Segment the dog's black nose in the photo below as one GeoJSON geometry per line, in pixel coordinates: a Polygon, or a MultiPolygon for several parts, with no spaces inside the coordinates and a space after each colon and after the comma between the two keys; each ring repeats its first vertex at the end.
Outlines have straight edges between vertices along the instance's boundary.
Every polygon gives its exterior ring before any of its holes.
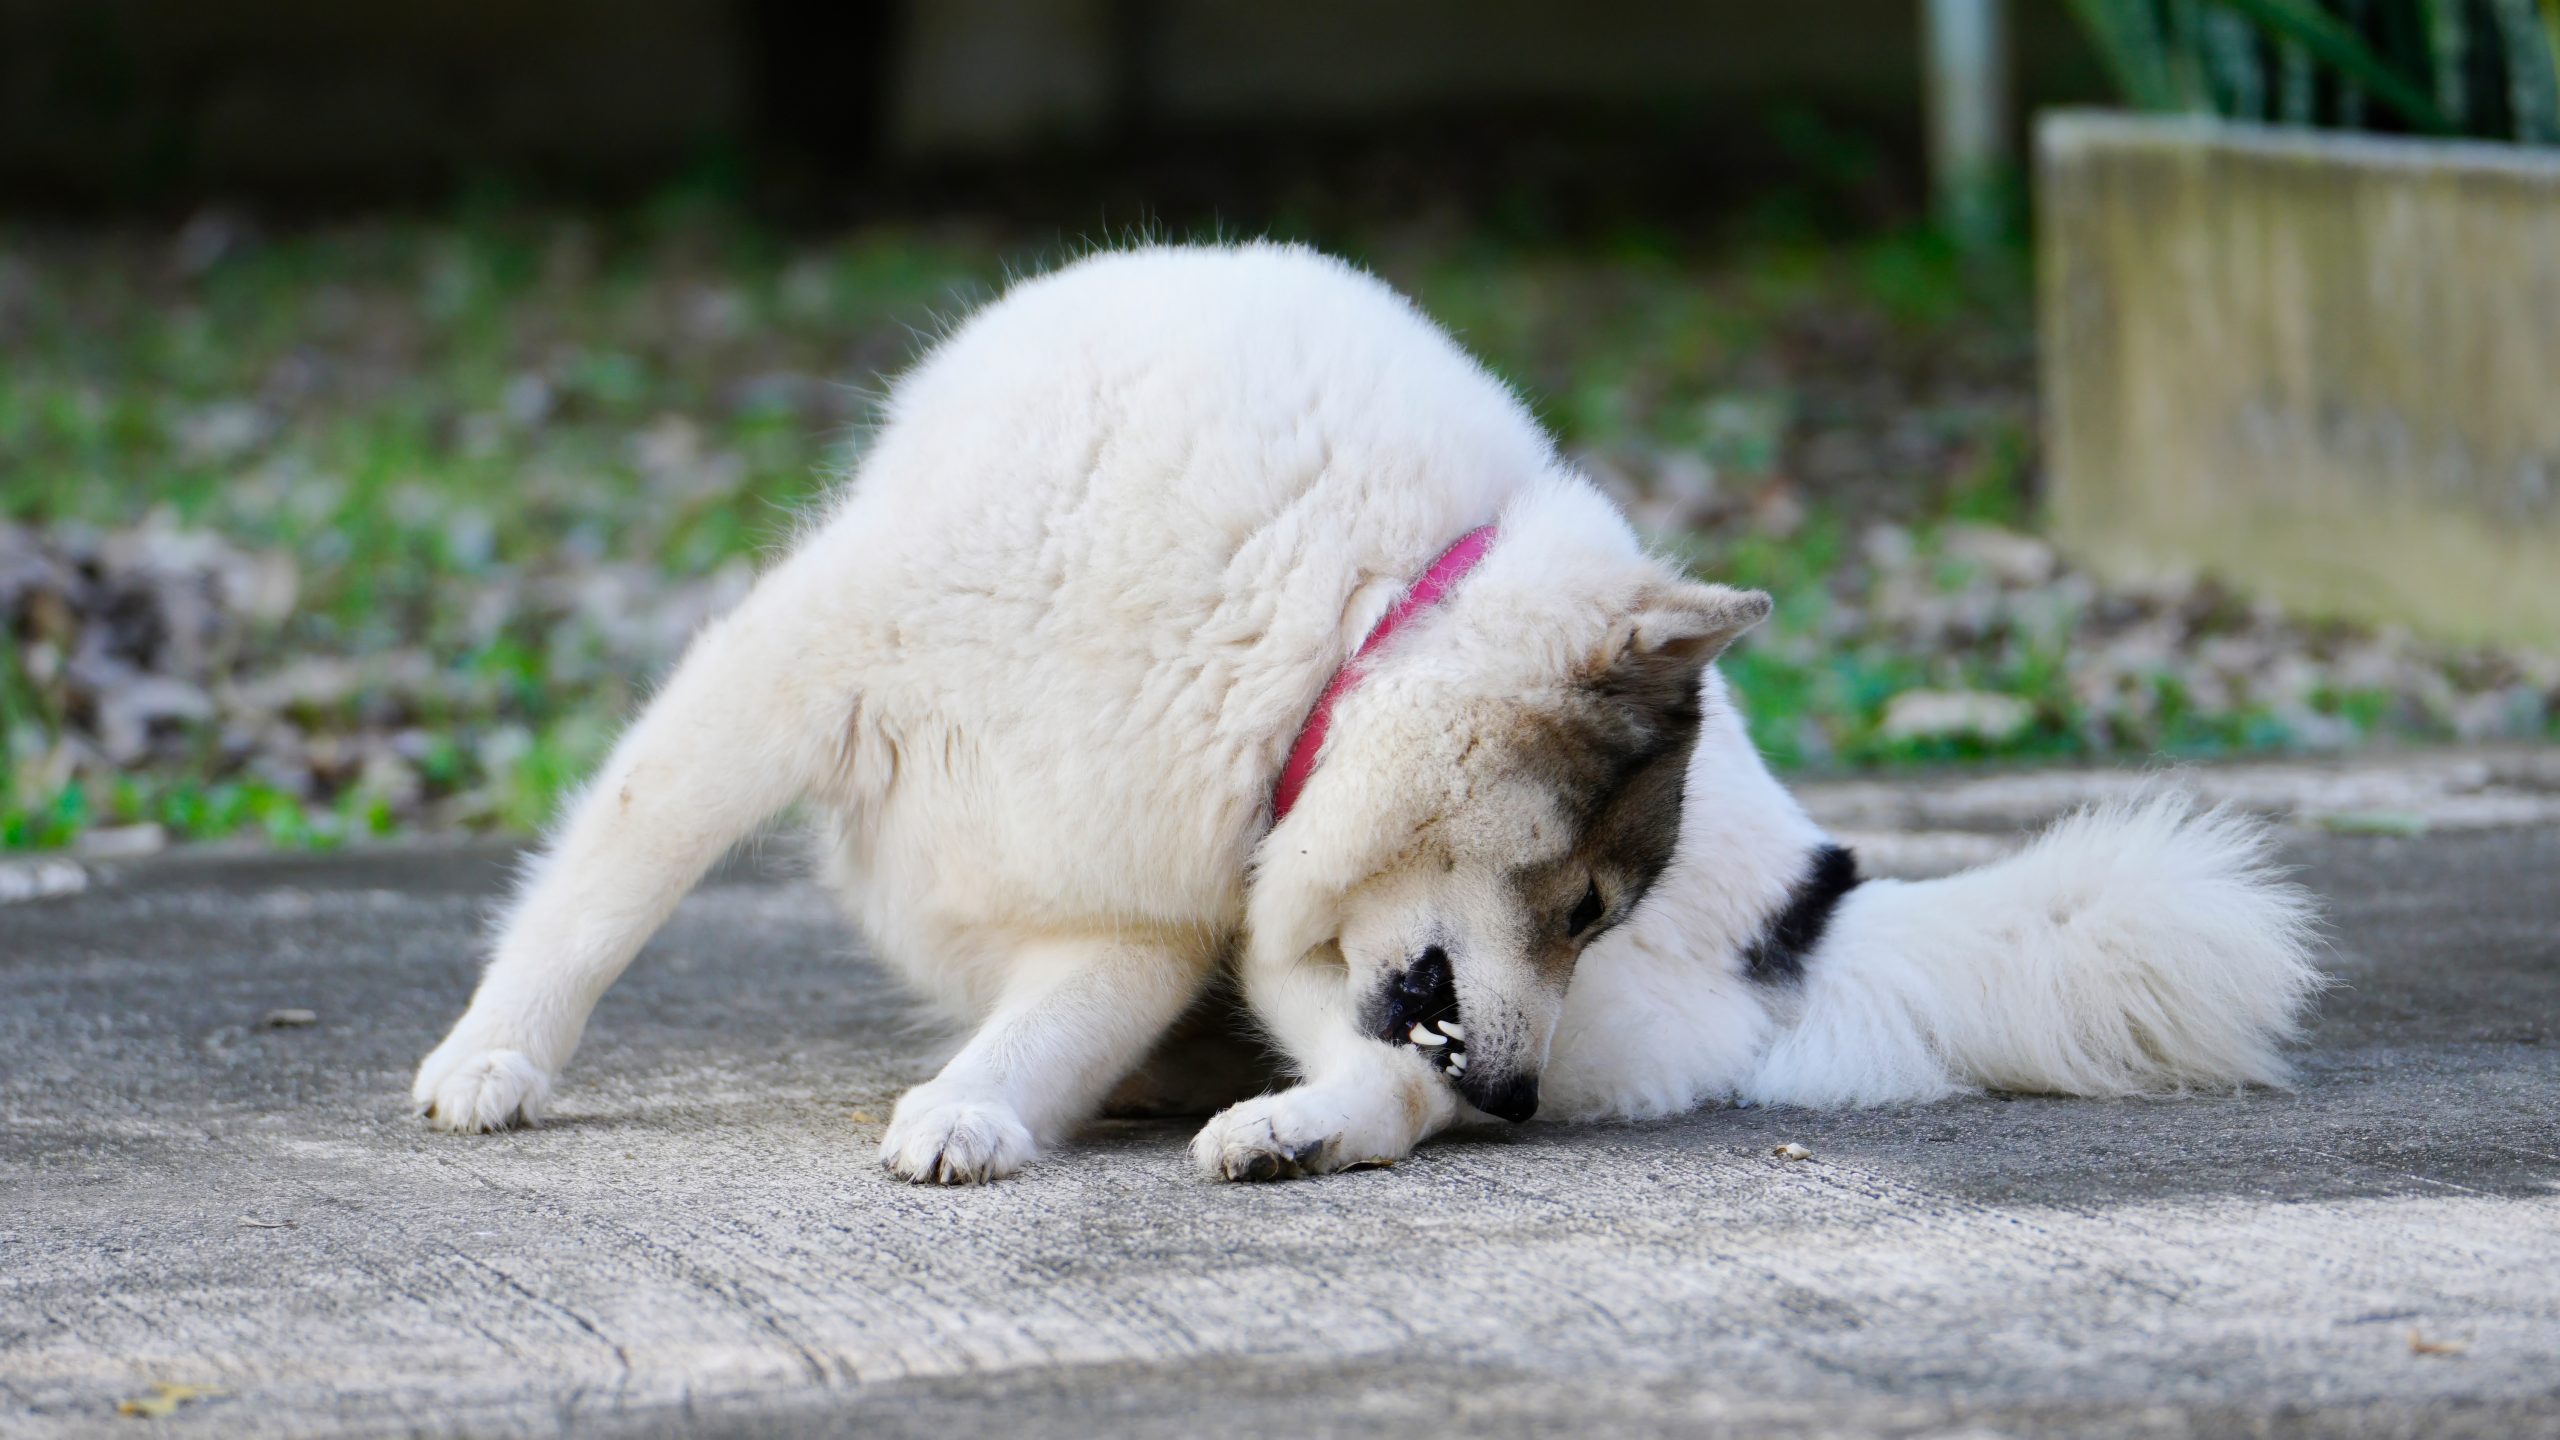
{"type": "Polygon", "coordinates": [[[1480,1082],[1471,1076],[1461,1080],[1458,1087],[1461,1093],[1476,1109],[1513,1123],[1523,1122],[1533,1117],[1539,1106],[1540,1089],[1538,1076],[1531,1074],[1498,1079],[1489,1076],[1480,1082]]]}

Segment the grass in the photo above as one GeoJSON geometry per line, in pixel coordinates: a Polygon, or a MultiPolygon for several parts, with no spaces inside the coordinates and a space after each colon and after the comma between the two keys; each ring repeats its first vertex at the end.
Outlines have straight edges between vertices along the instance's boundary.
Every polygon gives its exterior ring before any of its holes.
{"type": "MultiPolygon", "coordinates": [[[[177,236],[0,235],[0,517],[46,532],[205,533],[290,563],[291,605],[224,630],[206,685],[223,709],[214,721],[155,725],[148,753],[112,763],[96,753],[94,710],[26,614],[0,654],[0,849],[59,847],[98,827],[153,822],[182,838],[255,835],[283,845],[327,845],[421,825],[527,830],[591,767],[699,611],[782,541],[857,443],[873,385],[1015,270],[1053,263],[1066,248],[963,227],[883,226],[820,239],[786,238],[694,207],[607,219],[496,215],[262,236],[206,219],[177,236]],[[241,709],[228,696],[275,675],[304,677],[279,698],[241,709]]],[[[2024,524],[2032,469],[2029,320],[2022,261],[1966,262],[1923,233],[1837,243],[1777,225],[1697,244],[1646,233],[1568,246],[1498,245],[1418,231],[1330,239],[1401,283],[1528,396],[1567,445],[1596,464],[1644,474],[1676,461],[1712,474],[1719,519],[1678,539],[1701,569],[1776,592],[1780,619],[1729,665],[1773,757],[1797,767],[2257,747],[2292,739],[2266,714],[2162,692],[2137,726],[2095,721],[2071,682],[2069,624],[1947,652],[1872,624],[1842,587],[1870,522],[1902,522],[1950,595],[1979,578],[1937,552],[1948,524],[2024,524]],[[1888,740],[1881,722],[1892,695],[1919,686],[1994,690],[2032,701],[2034,724],[1998,742],[1888,740]]],[[[2398,697],[2339,694],[2329,703],[2360,732],[2413,728],[2398,697]]]]}

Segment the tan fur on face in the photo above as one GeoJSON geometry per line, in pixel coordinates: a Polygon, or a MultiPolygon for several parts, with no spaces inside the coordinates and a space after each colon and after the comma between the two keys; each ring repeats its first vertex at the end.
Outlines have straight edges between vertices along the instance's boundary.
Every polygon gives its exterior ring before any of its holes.
{"type": "Polygon", "coordinates": [[[1405,847],[1343,898],[1339,940],[1355,1002],[1373,1033],[1381,1023],[1383,990],[1423,950],[1437,945],[1450,957],[1474,1076],[1536,1073],[1581,949],[1630,912],[1668,862],[1679,832],[1681,787],[1699,723],[1697,672],[1732,633],[1729,617],[1765,614],[1765,600],[1712,587],[1688,586],[1613,626],[1585,668],[1548,693],[1482,701],[1446,718],[1458,745],[1445,805],[1421,818],[1405,847]],[[1600,916],[1575,931],[1569,919],[1596,889],[1600,916]]]}
{"type": "MultiPolygon", "coordinates": [[[[1675,845],[1685,757],[1693,745],[1699,675],[1718,650],[1769,613],[1767,596],[1691,581],[1643,553],[1619,516],[1583,486],[1566,481],[1522,499],[1502,519],[1502,537],[1445,601],[1363,662],[1361,682],[1340,701],[1313,776],[1290,814],[1264,837],[1249,877],[1243,967],[1249,993],[1321,996],[1335,1031],[1309,1024],[1300,1047],[1375,1047],[1415,1000],[1403,986],[1391,1001],[1385,988],[1432,945],[1446,951],[1469,1056],[1461,1093],[1510,1113],[1534,1082],[1581,946],[1632,909],[1675,845]],[[1605,915],[1573,935],[1567,922],[1596,880],[1605,915]]],[[[1369,1064],[1342,1049],[1337,1070],[1369,1064]]]]}
{"type": "Polygon", "coordinates": [[[1516,701],[1480,715],[1449,808],[1425,819],[1406,848],[1345,898],[1340,939],[1358,994],[1434,943],[1451,952],[1464,1006],[1476,991],[1471,1044],[1482,1049],[1510,1040],[1530,1052],[1543,1049],[1544,1033],[1499,1034],[1495,1011],[1544,1010],[1559,1001],[1580,948],[1630,909],[1667,862],[1678,831],[1680,784],[1697,717],[1694,702],[1656,712],[1585,688],[1543,712],[1516,701]],[[1594,883],[1600,888],[1606,917],[1579,935],[1567,935],[1567,918],[1594,883]]]}

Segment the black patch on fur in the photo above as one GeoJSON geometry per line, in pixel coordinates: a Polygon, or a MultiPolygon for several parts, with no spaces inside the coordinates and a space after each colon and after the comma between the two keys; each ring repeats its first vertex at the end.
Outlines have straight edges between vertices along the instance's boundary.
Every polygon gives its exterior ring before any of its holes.
{"type": "Polygon", "coordinates": [[[1752,979],[1771,984],[1801,981],[1805,956],[1819,943],[1841,899],[1862,881],[1852,850],[1828,842],[1814,850],[1807,873],[1794,885],[1783,908],[1766,923],[1758,937],[1745,949],[1744,958],[1752,979]]]}

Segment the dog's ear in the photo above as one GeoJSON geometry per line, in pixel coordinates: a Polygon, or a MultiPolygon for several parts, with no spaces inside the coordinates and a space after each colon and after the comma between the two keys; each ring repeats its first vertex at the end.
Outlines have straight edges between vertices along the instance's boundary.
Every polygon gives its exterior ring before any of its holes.
{"type": "Polygon", "coordinates": [[[1736,639],[1771,615],[1774,603],[1765,592],[1741,590],[1722,585],[1681,580],[1648,584],[1633,608],[1610,627],[1594,668],[1609,688],[1665,704],[1684,704],[1694,693],[1699,672],[1736,639]]]}
{"type": "Polygon", "coordinates": [[[1688,663],[1694,668],[1712,660],[1737,638],[1769,617],[1774,603],[1766,592],[1740,590],[1719,584],[1675,581],[1648,586],[1631,612],[1612,628],[1605,663],[1613,667],[1628,663],[1688,663]]]}

